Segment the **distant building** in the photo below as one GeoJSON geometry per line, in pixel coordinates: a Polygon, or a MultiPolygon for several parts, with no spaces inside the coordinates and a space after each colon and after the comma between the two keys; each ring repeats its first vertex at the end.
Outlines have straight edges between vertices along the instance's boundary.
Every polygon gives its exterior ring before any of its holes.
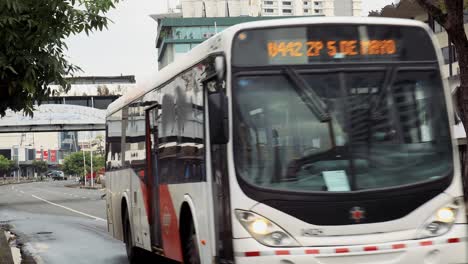
{"type": "MultiPolygon", "coordinates": [[[[65,156],[81,149],[80,143],[86,141],[99,135],[103,135],[104,132],[86,132],[65,131],[61,132],[25,133],[8,133],[0,134],[0,154],[12,160],[18,160],[21,170],[21,176],[32,176],[32,172],[31,164],[33,160],[43,160],[48,161],[49,165],[54,166],[62,163],[65,156]]],[[[136,84],[135,77],[132,75],[128,76],[91,76],[70,78],[71,88],[68,92],[63,91],[59,85],[50,85],[50,88],[56,91],[57,95],[41,103],[44,104],[64,104],[84,106],[106,110],[108,105],[120,97],[122,94],[135,88],[136,84]]]]}
{"type": "Polygon", "coordinates": [[[156,40],[156,47],[158,50],[158,68],[161,69],[178,58],[181,55],[186,53],[194,47],[219,32],[220,32],[228,27],[239,23],[267,19],[271,19],[271,17],[204,17],[182,18],[180,14],[164,14],[160,15],[151,15],[151,17],[157,21],[158,25],[156,40]]]}
{"type": "Polygon", "coordinates": [[[313,15],[336,16],[360,16],[362,8],[362,0],[236,0],[182,0],[181,5],[182,17],[225,17],[248,16],[302,16],[313,15]]]}

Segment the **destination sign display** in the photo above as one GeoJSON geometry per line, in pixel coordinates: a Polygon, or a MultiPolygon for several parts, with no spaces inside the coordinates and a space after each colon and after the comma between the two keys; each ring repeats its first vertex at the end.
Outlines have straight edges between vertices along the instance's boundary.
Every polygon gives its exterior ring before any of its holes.
{"type": "Polygon", "coordinates": [[[284,64],[288,65],[295,64],[308,64],[333,62],[337,63],[344,62],[367,62],[372,61],[376,62],[395,61],[436,61],[437,57],[429,35],[423,28],[406,26],[370,25],[328,25],[319,24],[307,26],[253,29],[238,33],[233,44],[233,66],[255,66],[284,64]]]}
{"type": "Polygon", "coordinates": [[[270,58],[274,58],[278,56],[287,57],[287,56],[296,57],[303,57],[301,56],[314,57],[319,56],[323,50],[329,57],[344,56],[369,55],[391,55],[396,53],[396,45],[395,40],[369,40],[365,41],[351,40],[343,40],[339,41],[307,41],[303,42],[299,41],[271,41],[267,43],[268,55],[270,58]]]}

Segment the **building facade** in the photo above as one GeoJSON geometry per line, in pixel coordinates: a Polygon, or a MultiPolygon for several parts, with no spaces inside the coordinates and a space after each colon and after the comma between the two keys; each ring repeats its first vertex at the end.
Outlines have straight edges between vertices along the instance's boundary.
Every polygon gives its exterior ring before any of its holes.
{"type": "Polygon", "coordinates": [[[335,16],[361,16],[361,9],[362,0],[182,0],[181,5],[182,17],[225,17],[248,16],[305,16],[312,15],[335,16]]]}

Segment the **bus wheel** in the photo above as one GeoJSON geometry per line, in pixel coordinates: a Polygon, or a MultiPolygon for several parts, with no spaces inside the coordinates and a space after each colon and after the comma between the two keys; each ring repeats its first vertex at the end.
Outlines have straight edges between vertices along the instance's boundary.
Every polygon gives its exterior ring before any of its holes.
{"type": "Polygon", "coordinates": [[[132,233],[128,211],[125,213],[124,222],[124,241],[128,258],[128,259],[131,264],[138,263],[139,259],[139,254],[138,250],[133,244],[132,233]]]}
{"type": "Polygon", "coordinates": [[[184,258],[184,263],[189,264],[201,264],[198,246],[197,242],[196,231],[194,226],[193,221],[190,221],[189,225],[186,227],[184,237],[183,244],[184,242],[183,248],[184,248],[183,252],[184,258]]]}

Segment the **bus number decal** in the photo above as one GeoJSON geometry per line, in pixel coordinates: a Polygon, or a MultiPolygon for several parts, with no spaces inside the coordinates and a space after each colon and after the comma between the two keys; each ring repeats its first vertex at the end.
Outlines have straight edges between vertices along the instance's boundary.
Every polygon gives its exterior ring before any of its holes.
{"type": "Polygon", "coordinates": [[[268,44],[268,52],[270,57],[275,57],[279,55],[279,54],[283,57],[291,56],[292,57],[300,57],[304,55],[301,51],[303,47],[303,43],[299,42],[271,42],[269,43],[268,44]]]}

